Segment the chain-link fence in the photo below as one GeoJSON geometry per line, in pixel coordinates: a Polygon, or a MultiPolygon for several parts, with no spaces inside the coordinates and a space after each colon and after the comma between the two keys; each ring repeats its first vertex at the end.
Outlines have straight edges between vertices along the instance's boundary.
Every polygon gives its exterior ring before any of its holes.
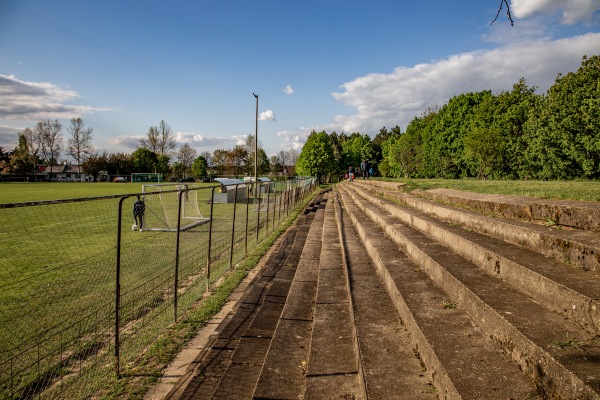
{"type": "Polygon", "coordinates": [[[314,188],[316,181],[311,178],[266,183],[208,187],[195,187],[193,183],[144,187],[141,194],[0,205],[0,388],[0,399],[64,398],[86,398],[119,374],[154,342],[160,333],[203,295],[214,283],[282,222],[287,216],[314,188]]]}

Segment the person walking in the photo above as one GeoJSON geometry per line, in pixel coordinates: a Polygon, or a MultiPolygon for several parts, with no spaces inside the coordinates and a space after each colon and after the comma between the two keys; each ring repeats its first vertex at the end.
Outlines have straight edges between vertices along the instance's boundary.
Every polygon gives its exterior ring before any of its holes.
{"type": "Polygon", "coordinates": [[[354,179],[354,168],[353,166],[349,166],[348,171],[348,177],[349,181],[353,181],[354,179]]]}
{"type": "Polygon", "coordinates": [[[360,170],[362,171],[362,175],[363,179],[367,179],[368,177],[368,165],[365,159],[363,159],[360,165],[360,170]]]}

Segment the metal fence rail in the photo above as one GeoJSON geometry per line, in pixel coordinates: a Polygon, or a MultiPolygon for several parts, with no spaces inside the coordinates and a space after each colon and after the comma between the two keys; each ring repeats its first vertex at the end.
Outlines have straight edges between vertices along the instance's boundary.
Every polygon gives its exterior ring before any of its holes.
{"type": "Polygon", "coordinates": [[[138,195],[129,195],[0,205],[0,399],[67,398],[86,398],[127,369],[133,361],[151,345],[167,326],[173,323],[219,279],[286,218],[289,213],[313,191],[317,181],[307,178],[290,181],[216,187],[195,187],[191,184],[140,193],[139,198],[144,205],[143,216],[134,222],[133,208],[138,195]]]}

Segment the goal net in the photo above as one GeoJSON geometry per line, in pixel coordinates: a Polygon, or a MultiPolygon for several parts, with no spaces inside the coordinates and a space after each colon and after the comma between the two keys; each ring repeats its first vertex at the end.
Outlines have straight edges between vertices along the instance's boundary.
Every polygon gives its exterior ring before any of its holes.
{"type": "Polygon", "coordinates": [[[199,190],[192,188],[190,184],[176,183],[171,184],[146,184],[142,186],[143,199],[145,206],[143,225],[143,230],[156,231],[177,231],[178,221],[178,211],[179,205],[178,194],[181,192],[182,199],[181,204],[181,219],[180,230],[187,230],[199,225],[209,222],[209,218],[203,215],[200,209],[199,190]]]}
{"type": "Polygon", "coordinates": [[[132,173],[131,176],[131,182],[154,182],[159,183],[164,181],[163,176],[163,174],[159,173],[132,173]]]}

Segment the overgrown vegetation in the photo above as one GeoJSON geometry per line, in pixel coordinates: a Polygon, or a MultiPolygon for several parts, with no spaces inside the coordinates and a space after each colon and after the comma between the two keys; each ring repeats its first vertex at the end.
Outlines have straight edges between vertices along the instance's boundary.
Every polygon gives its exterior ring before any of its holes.
{"type": "Polygon", "coordinates": [[[372,141],[368,135],[338,133],[313,132],[305,144],[297,164],[297,173],[325,176],[344,175],[349,166],[358,167],[363,159],[383,177],[408,178],[443,178],[447,179],[470,178],[514,180],[600,180],[600,57],[596,55],[589,58],[585,56],[578,71],[558,76],[553,86],[544,94],[535,94],[536,87],[529,87],[523,77],[510,90],[494,94],[489,90],[473,93],[464,93],[451,98],[446,105],[429,107],[411,121],[403,133],[397,125],[389,131],[384,127],[372,141]]]}

